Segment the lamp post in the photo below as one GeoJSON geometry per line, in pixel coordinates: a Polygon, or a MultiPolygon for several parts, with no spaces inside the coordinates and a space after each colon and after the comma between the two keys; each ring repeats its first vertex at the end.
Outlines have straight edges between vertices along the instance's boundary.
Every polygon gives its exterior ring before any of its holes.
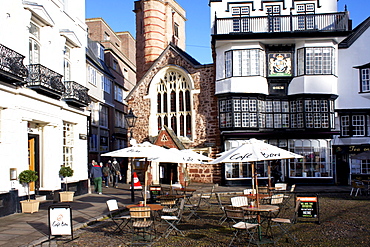
{"type": "MultiPolygon", "coordinates": [[[[131,108],[129,112],[125,117],[127,124],[130,129],[130,140],[132,139],[133,135],[133,133],[132,128],[135,127],[136,121],[138,117],[134,115],[132,110],[131,108]]],[[[135,201],[134,196],[134,181],[133,172],[134,170],[133,159],[131,159],[131,201],[133,202],[135,201]]]]}

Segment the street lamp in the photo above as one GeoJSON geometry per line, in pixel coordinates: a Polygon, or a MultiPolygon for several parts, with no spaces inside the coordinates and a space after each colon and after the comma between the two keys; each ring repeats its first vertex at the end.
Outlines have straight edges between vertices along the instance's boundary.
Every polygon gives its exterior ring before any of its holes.
{"type": "MultiPolygon", "coordinates": [[[[136,121],[138,117],[134,115],[132,110],[131,108],[129,112],[125,117],[128,127],[132,128],[135,127],[136,121]]],[[[132,133],[132,130],[131,131],[132,133]]]]}
{"type": "MultiPolygon", "coordinates": [[[[127,124],[130,129],[130,140],[132,139],[133,135],[133,133],[132,128],[135,127],[136,121],[138,117],[134,115],[132,110],[131,108],[129,112],[125,117],[127,124]]],[[[133,160],[131,158],[131,199],[133,203],[135,201],[134,196],[134,178],[133,174],[134,170],[133,160]]]]}

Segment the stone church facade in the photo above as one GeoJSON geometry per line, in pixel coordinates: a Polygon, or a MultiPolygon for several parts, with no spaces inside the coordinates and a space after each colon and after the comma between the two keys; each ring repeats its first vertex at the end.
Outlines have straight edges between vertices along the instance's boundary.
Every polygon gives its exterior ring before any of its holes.
{"type": "MultiPolygon", "coordinates": [[[[219,152],[218,148],[221,144],[217,115],[217,100],[215,96],[214,69],[213,64],[203,65],[198,62],[183,50],[185,46],[185,11],[173,0],[166,1],[150,0],[148,1],[135,1],[135,11],[137,19],[137,72],[138,78],[136,86],[125,99],[137,117],[136,126],[132,128],[133,138],[139,143],[147,141],[161,145],[158,135],[162,131],[170,130],[177,141],[173,142],[178,149],[187,148],[206,155],[211,156],[219,152]],[[162,15],[159,17],[153,18],[153,15],[162,15]]],[[[187,169],[190,181],[208,183],[221,183],[221,175],[219,167],[206,164],[200,165],[192,165],[188,164],[187,169]]],[[[183,180],[184,163],[177,166],[178,179],[183,180]]],[[[151,174],[154,183],[160,182],[160,174],[151,174]]],[[[152,171],[158,171],[154,167],[152,171]]]]}

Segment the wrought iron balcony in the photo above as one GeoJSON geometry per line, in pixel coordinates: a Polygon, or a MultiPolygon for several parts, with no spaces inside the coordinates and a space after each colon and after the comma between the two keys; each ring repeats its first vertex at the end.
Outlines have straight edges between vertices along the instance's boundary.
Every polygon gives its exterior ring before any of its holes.
{"type": "Polygon", "coordinates": [[[64,83],[66,89],[63,98],[68,104],[73,105],[79,107],[83,107],[88,105],[91,101],[90,96],[89,98],[88,91],[89,89],[76,82],[72,81],[65,81],[64,83]]]}
{"type": "Polygon", "coordinates": [[[65,87],[62,81],[62,75],[46,67],[39,64],[32,64],[27,66],[29,71],[29,74],[27,80],[27,87],[28,87],[40,93],[48,96],[53,98],[60,99],[65,91],[65,87]]]}
{"type": "Polygon", "coordinates": [[[28,75],[28,71],[26,67],[24,66],[23,61],[25,57],[26,56],[24,56],[5,46],[1,44],[0,45],[0,76],[4,78],[4,81],[7,81],[11,83],[18,84],[26,84],[25,79],[28,75]]]}
{"type": "Polygon", "coordinates": [[[349,31],[349,20],[347,12],[339,12],[341,13],[325,14],[290,15],[254,17],[243,17],[221,18],[216,17],[213,29],[213,35],[235,34],[272,33],[296,32],[300,33],[305,32],[336,32],[349,31]]]}

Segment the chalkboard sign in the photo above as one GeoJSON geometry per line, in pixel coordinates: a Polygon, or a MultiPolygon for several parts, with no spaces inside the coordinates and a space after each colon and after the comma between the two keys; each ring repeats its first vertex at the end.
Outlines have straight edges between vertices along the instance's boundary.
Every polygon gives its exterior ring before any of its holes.
{"type": "Polygon", "coordinates": [[[149,190],[150,192],[150,201],[151,203],[155,203],[157,200],[157,198],[160,194],[161,190],[161,186],[150,186],[149,190]]]}
{"type": "Polygon", "coordinates": [[[298,219],[300,219],[303,221],[314,221],[318,223],[320,223],[319,218],[319,202],[318,197],[316,194],[315,196],[309,195],[297,195],[296,198],[296,202],[299,203],[298,214],[298,219]]]}
{"type": "Polygon", "coordinates": [[[48,213],[49,231],[50,232],[49,236],[56,236],[71,235],[73,240],[72,216],[72,212],[71,209],[69,205],[53,205],[49,207],[48,213]]]}

